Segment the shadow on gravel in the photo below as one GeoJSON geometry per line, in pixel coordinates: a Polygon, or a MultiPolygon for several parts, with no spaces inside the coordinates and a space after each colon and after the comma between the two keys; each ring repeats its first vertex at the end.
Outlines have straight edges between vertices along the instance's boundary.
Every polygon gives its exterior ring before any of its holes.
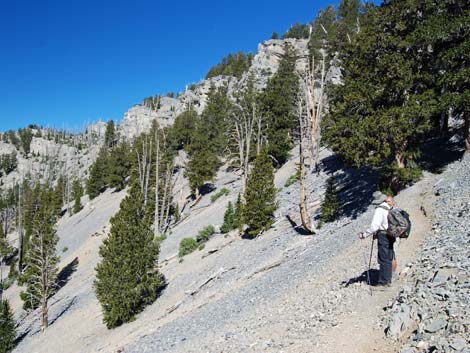
{"type": "Polygon", "coordinates": [[[79,263],[79,260],[77,256],[75,259],[68,264],[58,273],[56,283],[56,291],[54,292],[57,292],[67,284],[70,279],[71,275],[76,271],[79,263]]]}
{"type": "Polygon", "coordinates": [[[286,215],[286,217],[289,222],[294,230],[300,235],[307,236],[315,234],[314,232],[312,233],[306,230],[300,225],[299,225],[294,221],[292,219],[289,215],[286,215]]]}
{"type": "Polygon", "coordinates": [[[15,346],[18,346],[29,333],[30,333],[31,329],[26,330],[28,331],[23,332],[18,336],[15,338],[15,346]]]}
{"type": "Polygon", "coordinates": [[[372,194],[377,190],[378,174],[369,169],[365,168],[356,168],[348,167],[341,162],[337,157],[333,155],[322,160],[323,171],[330,175],[339,172],[335,177],[335,182],[338,188],[341,207],[341,211],[340,216],[352,217],[354,219],[366,211],[373,199],[372,194]]]}
{"type": "Polygon", "coordinates": [[[447,165],[460,159],[464,151],[462,139],[460,135],[460,131],[453,131],[448,134],[453,137],[449,138],[448,136],[430,139],[422,145],[422,155],[418,161],[419,164],[423,169],[433,173],[441,173],[447,165]]]}
{"type": "Polygon", "coordinates": [[[157,289],[157,298],[158,298],[162,295],[164,291],[167,287],[169,283],[168,282],[165,276],[161,273],[160,274],[160,284],[158,288],[157,289]]]}
{"type": "Polygon", "coordinates": [[[210,193],[215,190],[216,190],[216,186],[214,184],[210,183],[205,183],[200,189],[199,191],[202,196],[203,194],[203,196],[210,193]]]}
{"type": "MultiPolygon", "coordinates": [[[[347,287],[356,283],[360,283],[362,282],[367,283],[368,281],[367,275],[367,271],[364,271],[360,276],[352,278],[346,281],[341,282],[340,286],[347,287]]],[[[380,270],[374,269],[369,270],[370,285],[374,286],[378,283],[379,271],[380,270]]]]}

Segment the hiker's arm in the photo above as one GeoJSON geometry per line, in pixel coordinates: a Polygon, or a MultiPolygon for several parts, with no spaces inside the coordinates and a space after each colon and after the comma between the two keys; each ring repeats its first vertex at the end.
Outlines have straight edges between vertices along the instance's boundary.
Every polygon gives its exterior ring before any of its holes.
{"type": "Polygon", "coordinates": [[[374,214],[373,221],[372,219],[371,226],[363,233],[363,237],[366,238],[374,234],[379,230],[382,223],[382,212],[380,212],[380,209],[377,209],[374,214]]]}

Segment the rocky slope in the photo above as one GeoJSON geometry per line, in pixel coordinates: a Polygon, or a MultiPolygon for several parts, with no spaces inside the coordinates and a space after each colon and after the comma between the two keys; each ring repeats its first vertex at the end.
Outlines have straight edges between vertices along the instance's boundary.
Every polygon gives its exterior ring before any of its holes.
{"type": "Polygon", "coordinates": [[[433,352],[470,352],[470,233],[469,229],[470,219],[470,156],[467,155],[463,161],[449,166],[445,174],[440,177],[432,188],[437,200],[426,212],[436,213],[432,231],[413,262],[409,263],[403,271],[407,278],[405,284],[395,299],[389,306],[384,320],[387,336],[396,339],[401,339],[406,343],[400,353],[433,352]]]}
{"type": "MultiPolygon", "coordinates": [[[[358,240],[356,234],[368,225],[374,208],[369,204],[375,183],[374,176],[363,171],[343,169],[326,149],[322,153],[322,171],[308,175],[309,210],[314,215],[328,176],[334,174],[342,187],[341,194],[344,212],[341,219],[323,226],[315,235],[306,236],[291,226],[298,221],[296,186],[283,187],[287,178],[295,172],[295,157],[276,173],[276,184],[281,190],[279,196],[280,206],[274,228],[255,240],[245,240],[232,233],[227,236],[216,234],[203,249],[186,256],[181,263],[176,256],[179,242],[183,237],[194,236],[207,224],[220,225],[227,202],[234,199],[241,186],[239,180],[222,168],[217,179],[216,188],[229,187],[230,194],[212,202],[208,193],[162,243],[160,266],[168,284],[158,300],[137,317],[135,321],[109,331],[102,323],[101,310],[92,289],[98,248],[107,232],[109,217],[115,212],[124,193],[104,193],[76,215],[62,219],[59,225],[60,247],[63,252],[61,266],[72,269],[66,284],[52,300],[51,316],[53,323],[44,334],[39,334],[36,312],[24,318],[19,310],[18,287],[13,287],[4,294],[13,301],[17,318],[21,320],[20,332],[23,338],[15,352],[220,352],[397,352],[403,343],[386,337],[384,330],[406,300],[416,300],[411,273],[424,274],[426,298],[439,297],[441,289],[433,287],[433,263],[416,260],[415,255],[425,238],[424,252],[434,237],[431,232],[433,203],[437,219],[444,218],[450,204],[455,204],[455,216],[439,222],[440,233],[447,235],[432,248],[433,252],[446,246],[455,247],[452,259],[437,263],[437,271],[458,268],[455,278],[448,285],[456,299],[449,303],[455,318],[441,333],[464,327],[458,335],[454,331],[451,338],[464,340],[449,344],[468,343],[468,324],[465,317],[468,307],[468,278],[464,269],[468,262],[468,248],[449,241],[467,216],[458,217],[462,204],[450,197],[452,190],[462,196],[470,194],[470,184],[456,175],[456,169],[461,177],[470,171],[469,163],[454,163],[441,175],[426,174],[422,181],[401,193],[397,198],[399,205],[410,212],[413,222],[413,234],[398,247],[399,271],[392,288],[384,292],[371,292],[366,283],[365,269],[371,242],[358,240]],[[382,324],[383,308],[391,305],[390,300],[397,300],[382,324]],[[434,202],[436,190],[448,200],[434,202]]],[[[430,310],[422,302],[419,309],[429,313],[423,316],[423,331],[437,310],[430,301],[430,310]]],[[[410,331],[403,327],[404,337],[408,337],[410,331]]]]}

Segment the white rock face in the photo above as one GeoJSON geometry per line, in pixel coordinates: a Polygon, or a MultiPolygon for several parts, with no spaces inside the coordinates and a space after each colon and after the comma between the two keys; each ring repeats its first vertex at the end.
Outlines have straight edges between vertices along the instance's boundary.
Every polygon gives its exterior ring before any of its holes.
{"type": "MultiPolygon", "coordinates": [[[[132,140],[142,133],[148,131],[155,120],[163,127],[173,124],[176,117],[182,113],[190,104],[200,115],[205,109],[209,92],[212,86],[218,88],[226,85],[229,96],[244,86],[250,74],[254,76],[256,88],[260,90],[265,88],[268,81],[277,71],[287,43],[293,48],[298,56],[295,70],[302,72],[307,68],[308,58],[308,39],[288,39],[276,40],[272,39],[259,44],[257,52],[249,69],[240,79],[230,76],[219,76],[201,81],[175,98],[161,96],[157,111],[140,104],[131,107],[124,115],[124,119],[117,125],[117,131],[121,139],[132,140]]],[[[56,143],[43,138],[33,138],[31,145],[31,154],[25,159],[14,146],[8,143],[0,142],[0,154],[6,154],[16,150],[18,158],[18,166],[17,170],[2,178],[3,185],[12,185],[25,175],[30,174],[38,179],[55,178],[58,173],[71,173],[85,179],[89,167],[97,157],[100,147],[103,143],[106,129],[106,122],[99,121],[88,126],[85,134],[75,136],[85,147],[80,150],[76,147],[56,143]]],[[[327,73],[327,81],[337,84],[341,82],[341,73],[333,59],[327,73]]],[[[320,86],[315,84],[316,94],[320,86]]]]}
{"type": "Polygon", "coordinates": [[[296,69],[302,71],[306,69],[308,61],[307,62],[308,54],[308,39],[294,39],[290,38],[281,40],[273,39],[264,42],[258,45],[258,51],[253,60],[252,65],[249,70],[249,74],[254,74],[256,85],[259,90],[266,86],[268,80],[278,71],[279,63],[285,51],[284,49],[286,45],[290,45],[296,52],[299,58],[296,64],[296,69]]]}
{"type": "Polygon", "coordinates": [[[172,104],[167,102],[165,106],[160,109],[160,114],[143,105],[136,105],[131,108],[124,114],[124,118],[119,125],[119,130],[121,137],[130,140],[132,140],[143,132],[147,132],[151,127],[153,121],[157,120],[162,127],[166,126],[172,123],[174,118],[170,113],[172,104]]]}
{"type": "Polygon", "coordinates": [[[107,123],[100,120],[100,121],[97,122],[92,124],[87,127],[88,132],[93,134],[97,136],[98,138],[103,139],[104,139],[106,128],[107,123]]]}

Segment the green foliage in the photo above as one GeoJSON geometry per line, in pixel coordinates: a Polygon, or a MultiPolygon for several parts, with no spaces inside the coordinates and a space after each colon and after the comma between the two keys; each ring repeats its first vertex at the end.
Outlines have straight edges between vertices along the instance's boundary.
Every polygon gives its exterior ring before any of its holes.
{"type": "Polygon", "coordinates": [[[111,148],[103,147],[100,150],[97,158],[90,168],[89,177],[86,184],[86,189],[90,199],[94,199],[107,186],[118,189],[119,190],[124,188],[126,184],[126,179],[130,174],[132,165],[131,152],[131,147],[128,142],[124,141],[111,148]]]}
{"type": "Polygon", "coordinates": [[[232,105],[227,95],[227,87],[223,86],[218,88],[212,85],[208,93],[207,104],[201,115],[201,118],[196,121],[197,123],[192,142],[189,149],[190,154],[195,150],[199,150],[202,144],[207,144],[209,151],[220,156],[224,151],[227,145],[226,130],[226,122],[232,107],[232,105]]]}
{"type": "Polygon", "coordinates": [[[192,252],[196,249],[197,249],[199,245],[197,241],[193,238],[183,238],[180,243],[178,256],[181,258],[192,252]]]}
{"type": "Polygon", "coordinates": [[[215,229],[213,225],[208,225],[208,226],[204,228],[200,231],[199,232],[196,237],[196,241],[199,243],[203,243],[208,241],[213,234],[215,233],[215,229]]]}
{"type": "Polygon", "coordinates": [[[296,173],[290,176],[289,177],[286,181],[284,185],[284,187],[288,187],[292,185],[298,181],[300,177],[299,172],[296,172],[296,173]]]}
{"type": "Polygon", "coordinates": [[[334,177],[330,177],[327,183],[327,187],[322,205],[322,210],[320,215],[320,219],[319,228],[322,223],[326,222],[330,222],[334,221],[337,217],[339,213],[340,207],[340,203],[336,188],[335,183],[334,177]]]}
{"type": "Polygon", "coordinates": [[[244,215],[244,206],[243,202],[241,198],[241,194],[238,194],[237,200],[235,204],[235,207],[233,219],[233,224],[234,228],[239,230],[240,235],[243,231],[244,221],[243,213],[244,215]]]}
{"type": "Polygon", "coordinates": [[[72,193],[74,200],[73,213],[78,213],[81,209],[82,208],[81,203],[81,198],[83,195],[83,188],[81,183],[80,180],[76,179],[73,181],[72,188],[72,193]]]}
{"type": "Polygon", "coordinates": [[[312,25],[312,29],[311,38],[309,43],[309,47],[312,54],[317,54],[319,49],[325,49],[328,47],[328,43],[332,41],[335,37],[336,31],[335,20],[336,22],[336,12],[333,6],[331,5],[324,9],[319,11],[312,25]]]}
{"type": "Polygon", "coordinates": [[[270,228],[274,220],[274,212],[277,208],[276,197],[276,190],[274,184],[274,169],[266,150],[263,150],[256,158],[253,169],[248,179],[245,194],[245,203],[243,211],[244,222],[248,225],[247,235],[253,237],[270,228]]]}
{"type": "Polygon", "coordinates": [[[243,52],[239,52],[235,54],[230,54],[222,59],[220,63],[210,69],[206,75],[206,79],[221,75],[227,75],[234,76],[240,78],[244,72],[246,72],[251,65],[253,57],[253,54],[249,53],[247,56],[243,52]]]}
{"type": "Polygon", "coordinates": [[[295,62],[296,62],[294,49],[288,45],[284,48],[285,52],[280,62],[278,71],[268,82],[266,88],[261,97],[262,113],[268,126],[267,139],[269,141],[268,152],[275,160],[278,165],[284,164],[288,160],[289,152],[293,145],[292,135],[297,125],[297,119],[295,113],[295,103],[299,85],[298,78],[295,72],[295,62]]]}
{"type": "Polygon", "coordinates": [[[9,154],[5,154],[0,156],[0,177],[2,172],[6,175],[7,175],[16,169],[18,164],[17,159],[17,155],[15,151],[14,151],[9,154]]]}
{"type": "Polygon", "coordinates": [[[174,208],[174,223],[176,224],[180,221],[181,217],[181,214],[178,203],[177,202],[174,208]]]}
{"type": "Polygon", "coordinates": [[[14,130],[8,130],[3,136],[5,142],[8,143],[8,142],[15,146],[19,151],[20,147],[20,140],[14,130]]]}
{"type": "Polygon", "coordinates": [[[185,176],[189,179],[189,182],[192,193],[199,192],[200,188],[203,186],[206,181],[211,181],[215,178],[218,167],[220,163],[219,159],[205,147],[200,147],[202,148],[193,154],[191,160],[187,163],[187,167],[185,172],[185,176]]]}
{"type": "Polygon", "coordinates": [[[151,110],[156,111],[160,109],[161,107],[161,96],[157,95],[157,96],[145,98],[143,101],[143,105],[151,109],[151,110]]]}
{"type": "Polygon", "coordinates": [[[32,229],[29,242],[30,242],[26,258],[26,269],[23,277],[26,284],[26,290],[20,294],[21,298],[24,302],[23,306],[25,310],[31,310],[37,308],[39,304],[45,301],[53,294],[57,271],[57,266],[59,259],[56,253],[56,247],[58,240],[55,228],[55,224],[57,219],[57,215],[53,199],[53,191],[45,186],[40,192],[39,200],[33,220],[32,229]]]}
{"type": "Polygon", "coordinates": [[[87,181],[86,186],[87,193],[91,200],[98,196],[105,185],[105,178],[107,170],[106,169],[108,154],[107,150],[104,148],[100,149],[100,150],[97,158],[90,168],[89,177],[87,181]]]}
{"type": "Polygon", "coordinates": [[[295,23],[297,24],[292,25],[288,31],[282,35],[282,39],[292,38],[299,39],[307,39],[309,36],[309,25],[307,24],[295,23]]]}
{"type": "Polygon", "coordinates": [[[60,213],[64,204],[64,197],[66,185],[64,184],[66,183],[65,178],[61,174],[57,180],[56,187],[54,188],[53,195],[53,204],[54,210],[57,215],[60,214],[60,213]]]}
{"type": "Polygon", "coordinates": [[[24,155],[28,155],[30,152],[30,147],[33,136],[32,132],[30,128],[26,128],[24,129],[20,129],[18,130],[18,134],[20,138],[21,145],[24,155]]]}
{"type": "Polygon", "coordinates": [[[229,202],[226,210],[224,214],[224,221],[220,229],[223,234],[227,233],[234,229],[235,223],[235,214],[233,206],[231,202],[229,202]]]}
{"type": "Polygon", "coordinates": [[[120,190],[124,188],[126,184],[126,178],[130,175],[130,171],[132,164],[131,156],[130,154],[131,148],[129,144],[125,140],[123,142],[113,147],[110,151],[105,162],[106,166],[104,178],[104,183],[110,187],[120,190]]]}
{"type": "MultiPolygon", "coordinates": [[[[370,10],[367,15],[368,19],[359,34],[355,36],[351,45],[345,47],[340,57],[342,63],[344,84],[333,87],[330,91],[330,113],[324,118],[322,130],[324,138],[328,145],[346,161],[357,166],[371,166],[379,168],[385,175],[401,176],[416,175],[415,171],[403,171],[399,169],[416,169],[415,161],[420,154],[421,143],[432,126],[432,120],[436,111],[437,101],[433,90],[428,86],[432,77],[422,70],[420,62],[420,48],[415,48],[408,35],[416,30],[416,11],[410,11],[410,3],[392,1],[388,5],[370,10]],[[396,169],[390,173],[390,168],[396,169]]],[[[406,180],[395,179],[388,181],[394,184],[395,191],[404,185],[406,180]]]]}
{"type": "Polygon", "coordinates": [[[225,195],[229,195],[230,194],[230,190],[227,188],[223,188],[211,196],[211,202],[214,202],[221,197],[225,195]]]}
{"type": "Polygon", "coordinates": [[[13,313],[7,300],[2,300],[0,303],[0,353],[7,353],[12,351],[15,346],[15,340],[16,336],[15,323],[13,313]]]}
{"type": "Polygon", "coordinates": [[[277,32],[273,32],[270,39],[275,39],[275,40],[279,38],[279,36],[277,32]]]}
{"type": "Polygon", "coordinates": [[[94,283],[96,294],[103,310],[103,320],[108,328],[112,328],[134,319],[135,315],[142,311],[146,305],[150,304],[156,300],[162,280],[157,268],[159,248],[158,242],[154,241],[154,236],[151,227],[151,218],[143,204],[143,196],[136,184],[130,188],[129,195],[123,200],[119,211],[111,220],[111,230],[108,238],[104,240],[99,252],[101,260],[96,269],[96,279],[94,283]]]}
{"type": "Polygon", "coordinates": [[[115,124],[113,120],[109,120],[106,124],[105,137],[104,145],[109,148],[113,147],[117,142],[117,140],[115,128],[115,124]]]}
{"type": "Polygon", "coordinates": [[[173,127],[171,131],[169,139],[172,146],[174,150],[180,150],[186,148],[191,145],[194,132],[198,118],[197,112],[191,107],[176,117],[173,127]]]}
{"type": "Polygon", "coordinates": [[[190,160],[187,165],[185,175],[189,180],[192,192],[195,193],[208,181],[212,181],[215,177],[220,164],[219,156],[222,155],[227,145],[226,136],[225,137],[226,128],[225,124],[231,108],[231,104],[227,96],[227,87],[222,87],[218,89],[212,86],[208,95],[208,100],[207,105],[201,116],[196,122],[196,128],[193,133],[191,138],[191,142],[187,150],[190,156],[190,160]]]}

